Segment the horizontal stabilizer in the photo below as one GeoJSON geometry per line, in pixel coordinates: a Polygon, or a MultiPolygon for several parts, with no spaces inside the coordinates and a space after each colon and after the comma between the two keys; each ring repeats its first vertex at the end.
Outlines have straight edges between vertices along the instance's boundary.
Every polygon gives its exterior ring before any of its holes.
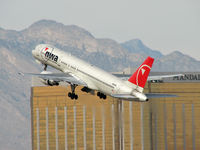
{"type": "Polygon", "coordinates": [[[147,93],[149,94],[144,94],[146,95],[148,99],[155,98],[159,98],[172,97],[177,97],[177,95],[166,94],[154,93],[147,93]]]}
{"type": "Polygon", "coordinates": [[[113,96],[115,98],[128,99],[136,99],[138,98],[132,95],[126,94],[111,94],[111,96],[113,96]]]}
{"type": "Polygon", "coordinates": [[[139,98],[135,97],[137,96],[126,94],[112,94],[111,96],[115,98],[116,98],[127,101],[140,101],[139,98]]]}
{"type": "MultiPolygon", "coordinates": [[[[115,98],[118,98],[122,100],[135,101],[144,101],[142,100],[141,100],[135,96],[134,95],[126,94],[112,94],[111,96],[115,98]]],[[[177,97],[177,95],[167,94],[153,93],[147,93],[149,94],[145,94],[147,98],[147,100],[150,99],[154,98],[158,98],[173,97],[177,97]]]]}

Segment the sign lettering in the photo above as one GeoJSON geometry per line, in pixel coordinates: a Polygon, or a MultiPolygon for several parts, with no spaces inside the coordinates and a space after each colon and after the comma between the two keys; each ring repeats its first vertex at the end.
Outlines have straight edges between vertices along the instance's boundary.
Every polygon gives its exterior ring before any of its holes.
{"type": "Polygon", "coordinates": [[[183,76],[178,76],[173,78],[173,80],[200,80],[200,74],[186,74],[183,76]]]}

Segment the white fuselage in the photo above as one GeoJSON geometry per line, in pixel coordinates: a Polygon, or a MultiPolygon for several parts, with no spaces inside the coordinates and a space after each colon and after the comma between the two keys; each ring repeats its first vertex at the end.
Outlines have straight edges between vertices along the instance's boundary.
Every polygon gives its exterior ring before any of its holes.
{"type": "Polygon", "coordinates": [[[39,44],[32,52],[34,57],[42,63],[45,64],[49,65],[65,73],[67,73],[85,82],[90,89],[97,90],[108,95],[115,94],[131,94],[136,87],[135,85],[128,82],[129,81],[124,81],[107,72],[103,71],[103,70],[92,65],[71,55],[71,54],[64,52],[52,46],[44,44],[39,44]],[[45,48],[48,47],[48,49],[45,48]]]}

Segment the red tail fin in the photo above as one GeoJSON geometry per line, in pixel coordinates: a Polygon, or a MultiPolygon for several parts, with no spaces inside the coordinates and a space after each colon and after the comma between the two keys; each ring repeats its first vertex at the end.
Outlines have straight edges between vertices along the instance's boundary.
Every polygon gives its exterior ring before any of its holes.
{"type": "Polygon", "coordinates": [[[147,58],[143,63],[136,71],[129,79],[128,81],[142,88],[144,88],[146,82],[150,72],[152,65],[154,61],[154,58],[148,57],[147,58]]]}

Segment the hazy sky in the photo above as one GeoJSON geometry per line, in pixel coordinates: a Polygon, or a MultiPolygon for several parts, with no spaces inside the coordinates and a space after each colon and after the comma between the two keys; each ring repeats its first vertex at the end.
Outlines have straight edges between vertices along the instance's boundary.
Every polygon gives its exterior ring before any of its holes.
{"type": "Polygon", "coordinates": [[[195,58],[200,60],[200,0],[97,0],[23,0],[0,0],[0,27],[7,29],[11,29],[20,30],[26,28],[33,23],[41,19],[51,19],[67,25],[70,24],[74,24],[84,28],[93,34],[96,38],[111,38],[119,42],[123,42],[130,39],[139,38],[149,47],[153,49],[160,50],[162,53],[167,54],[173,51],[178,50],[195,58]]]}

